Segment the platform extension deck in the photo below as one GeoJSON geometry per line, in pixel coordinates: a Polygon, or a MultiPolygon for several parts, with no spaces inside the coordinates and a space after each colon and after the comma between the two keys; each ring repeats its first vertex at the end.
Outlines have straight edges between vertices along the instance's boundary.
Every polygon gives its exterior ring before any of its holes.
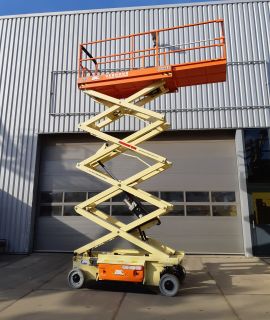
{"type": "Polygon", "coordinates": [[[226,81],[226,52],[223,20],[212,20],[210,21],[156,30],[86,43],[80,44],[79,55],[79,66],[78,85],[80,90],[94,90],[118,98],[125,98],[159,80],[164,80],[166,89],[170,92],[175,92],[179,87],[226,81]],[[114,52],[113,54],[105,55],[108,51],[114,52]],[[189,39],[187,44],[185,39],[189,39]]]}

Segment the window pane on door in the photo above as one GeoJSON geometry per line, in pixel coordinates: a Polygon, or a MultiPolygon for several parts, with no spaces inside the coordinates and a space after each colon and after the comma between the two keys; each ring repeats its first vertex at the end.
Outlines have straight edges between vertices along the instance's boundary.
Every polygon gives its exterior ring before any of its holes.
{"type": "Polygon", "coordinates": [[[235,202],[235,192],[212,192],[211,195],[211,201],[214,202],[235,202]]]}
{"type": "Polygon", "coordinates": [[[64,206],[64,210],[63,215],[66,216],[79,216],[79,214],[74,210],[74,206],[64,206]]]}
{"type": "Polygon", "coordinates": [[[202,205],[187,205],[186,208],[187,216],[210,216],[210,206],[202,205]]]}
{"type": "Polygon", "coordinates": [[[167,214],[164,216],[184,216],[184,206],[182,205],[174,205],[174,207],[172,211],[171,211],[167,214]]]}
{"type": "Polygon", "coordinates": [[[47,203],[58,202],[62,202],[62,198],[63,194],[62,192],[41,192],[41,203],[47,203]]]}
{"type": "Polygon", "coordinates": [[[237,209],[235,205],[213,205],[212,208],[213,216],[237,216],[237,209]]]}
{"type": "Polygon", "coordinates": [[[186,201],[189,202],[209,202],[209,192],[205,192],[207,191],[203,192],[186,192],[186,201]]]}
{"type": "Polygon", "coordinates": [[[60,206],[40,206],[40,216],[61,216],[62,214],[62,207],[60,206]]]}
{"type": "Polygon", "coordinates": [[[112,215],[117,216],[128,216],[132,215],[132,214],[127,207],[128,206],[114,205],[112,207],[112,215]]]}
{"type": "Polygon", "coordinates": [[[112,198],[112,201],[115,202],[123,202],[124,199],[128,197],[127,196],[125,193],[121,192],[121,193],[112,198]]]}
{"type": "Polygon", "coordinates": [[[96,208],[100,210],[105,213],[105,214],[110,215],[110,205],[98,205],[96,208]]]}
{"type": "Polygon", "coordinates": [[[182,202],[184,201],[183,192],[161,192],[161,199],[162,199],[169,202],[182,202]]]}
{"type": "Polygon", "coordinates": [[[81,202],[85,200],[86,200],[86,192],[65,192],[64,201],[67,202],[81,202]]]}

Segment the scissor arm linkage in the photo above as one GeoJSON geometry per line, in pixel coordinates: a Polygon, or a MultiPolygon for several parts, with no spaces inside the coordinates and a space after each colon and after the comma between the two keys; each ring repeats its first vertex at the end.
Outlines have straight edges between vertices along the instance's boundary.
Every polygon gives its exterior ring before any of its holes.
{"type": "Polygon", "coordinates": [[[163,81],[159,81],[124,99],[120,100],[104,94],[91,90],[85,91],[89,96],[99,103],[108,108],[103,112],[93,117],[89,120],[79,125],[79,128],[100,139],[105,140],[105,144],[92,156],[77,164],[77,168],[111,185],[111,187],[104,191],[79,204],[75,208],[76,212],[88,219],[96,223],[109,231],[109,233],[90,243],[76,250],[75,253],[82,254],[100,246],[118,237],[120,237],[139,247],[147,253],[160,258],[168,258],[176,251],[150,238],[140,239],[140,233],[158,223],[158,217],[168,213],[173,207],[171,204],[137,188],[137,185],[162,172],[171,166],[171,163],[165,158],[138,146],[141,143],[146,141],[167,129],[169,125],[165,120],[164,116],[156,112],[144,108],[144,105],[167,92],[163,81]],[[98,205],[119,194],[124,192],[136,198],[153,205],[157,209],[147,214],[130,223],[126,224],[113,217],[106,214],[97,208],[98,205]],[[153,164],[140,172],[122,181],[117,180],[108,173],[104,169],[100,164],[104,165],[108,161],[127,151],[130,151],[137,155],[150,159],[153,164]],[[143,129],[131,134],[122,140],[100,131],[106,126],[126,115],[135,117],[147,123],[143,129]]]}

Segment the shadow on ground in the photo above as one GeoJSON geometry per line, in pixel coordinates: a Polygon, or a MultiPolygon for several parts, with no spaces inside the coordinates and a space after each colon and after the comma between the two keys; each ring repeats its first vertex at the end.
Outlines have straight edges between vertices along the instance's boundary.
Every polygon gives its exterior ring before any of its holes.
{"type": "Polygon", "coordinates": [[[0,281],[0,318],[6,320],[81,319],[114,320],[153,319],[157,320],[192,319],[208,320],[215,319],[252,319],[269,320],[270,308],[269,304],[270,292],[270,266],[262,260],[255,258],[215,256],[186,256],[185,265],[188,272],[186,280],[181,289],[178,296],[172,298],[161,296],[156,288],[148,287],[136,284],[116,282],[89,282],[86,288],[79,290],[68,289],[66,278],[71,266],[72,255],[66,254],[33,254],[5,264],[0,258],[0,266],[1,274],[6,276],[0,281]]]}

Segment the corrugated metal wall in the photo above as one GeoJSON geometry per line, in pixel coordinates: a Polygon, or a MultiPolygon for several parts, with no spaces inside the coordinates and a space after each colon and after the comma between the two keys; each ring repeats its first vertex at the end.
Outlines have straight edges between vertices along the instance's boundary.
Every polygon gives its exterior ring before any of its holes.
{"type": "MultiPolygon", "coordinates": [[[[0,174],[0,237],[9,239],[9,252],[28,252],[32,215],[33,188],[35,171],[37,140],[38,133],[71,132],[76,131],[76,125],[88,117],[100,111],[100,107],[79,92],[76,87],[76,77],[77,53],[78,43],[132,33],[219,18],[224,18],[228,57],[228,81],[223,84],[204,85],[180,89],[178,93],[164,96],[149,107],[165,112],[174,129],[194,129],[260,127],[270,126],[269,100],[270,10],[270,1],[243,1],[238,3],[231,2],[191,5],[187,5],[101,11],[8,17],[0,17],[0,174]]],[[[132,130],[138,128],[139,123],[123,121],[111,130],[132,130]]]]}

